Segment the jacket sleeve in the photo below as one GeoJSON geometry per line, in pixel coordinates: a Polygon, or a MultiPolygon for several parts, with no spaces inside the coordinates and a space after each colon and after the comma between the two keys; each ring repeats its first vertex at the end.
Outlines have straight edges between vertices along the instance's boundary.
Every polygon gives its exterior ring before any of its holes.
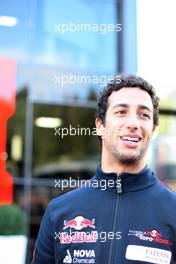
{"type": "Polygon", "coordinates": [[[173,255],[174,259],[174,264],[176,264],[176,244],[174,247],[174,251],[173,255]]]}
{"type": "Polygon", "coordinates": [[[54,256],[54,239],[53,224],[51,220],[50,215],[49,206],[48,206],[42,219],[39,231],[35,246],[32,263],[30,264],[53,264],[55,263],[54,256]]]}

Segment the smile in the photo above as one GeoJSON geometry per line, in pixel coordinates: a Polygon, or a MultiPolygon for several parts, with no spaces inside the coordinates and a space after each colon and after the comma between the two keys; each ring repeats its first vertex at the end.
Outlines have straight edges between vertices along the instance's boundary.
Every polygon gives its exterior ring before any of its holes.
{"type": "Polygon", "coordinates": [[[137,143],[142,139],[139,137],[135,137],[125,136],[121,136],[120,139],[124,141],[133,142],[137,143]]]}

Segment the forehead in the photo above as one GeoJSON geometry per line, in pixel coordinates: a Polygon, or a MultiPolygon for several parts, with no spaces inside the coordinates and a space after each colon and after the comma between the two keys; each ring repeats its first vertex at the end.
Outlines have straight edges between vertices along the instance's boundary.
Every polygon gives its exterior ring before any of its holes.
{"type": "Polygon", "coordinates": [[[120,90],[112,92],[108,99],[108,107],[111,108],[112,108],[119,104],[126,104],[130,106],[134,106],[136,107],[140,105],[143,105],[151,109],[152,111],[153,107],[152,101],[150,95],[146,91],[141,89],[137,87],[127,87],[129,88],[124,87],[126,88],[121,88],[120,90]]]}

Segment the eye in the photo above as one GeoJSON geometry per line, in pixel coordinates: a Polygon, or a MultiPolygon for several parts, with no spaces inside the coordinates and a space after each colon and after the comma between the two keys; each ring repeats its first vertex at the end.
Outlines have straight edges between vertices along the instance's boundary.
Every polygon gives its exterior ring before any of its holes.
{"type": "Polygon", "coordinates": [[[115,112],[115,115],[120,116],[122,116],[126,114],[126,110],[119,110],[115,112]]]}
{"type": "Polygon", "coordinates": [[[146,113],[142,112],[143,113],[139,113],[139,116],[142,118],[148,120],[146,119],[150,119],[150,115],[146,113]]]}

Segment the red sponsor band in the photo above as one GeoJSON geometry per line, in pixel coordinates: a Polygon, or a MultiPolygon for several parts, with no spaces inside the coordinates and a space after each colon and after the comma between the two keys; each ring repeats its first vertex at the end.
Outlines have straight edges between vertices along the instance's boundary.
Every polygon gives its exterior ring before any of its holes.
{"type": "Polygon", "coordinates": [[[157,237],[153,239],[155,242],[168,245],[172,244],[169,240],[165,239],[162,239],[158,237],[157,237]]]}
{"type": "Polygon", "coordinates": [[[169,245],[172,244],[169,240],[160,238],[161,237],[155,237],[155,238],[147,236],[141,235],[139,236],[140,240],[143,240],[152,242],[152,241],[157,243],[169,245]]]}

